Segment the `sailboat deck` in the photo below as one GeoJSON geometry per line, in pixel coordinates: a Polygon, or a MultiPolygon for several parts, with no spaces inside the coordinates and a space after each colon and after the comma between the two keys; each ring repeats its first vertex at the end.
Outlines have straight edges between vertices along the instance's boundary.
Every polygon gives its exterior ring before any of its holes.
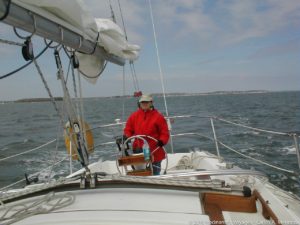
{"type": "MultiPolygon", "coordinates": [[[[72,204],[45,214],[34,215],[15,223],[20,225],[35,224],[40,224],[40,221],[48,221],[42,224],[145,224],[209,224],[212,222],[218,222],[224,224],[244,224],[248,222],[251,224],[259,222],[272,223],[272,220],[267,220],[263,215],[262,203],[253,195],[250,197],[245,197],[241,195],[221,193],[204,190],[195,191],[181,190],[159,189],[135,187],[120,188],[116,187],[112,188],[107,187],[92,189],[84,189],[66,192],[56,193],[59,198],[63,199],[65,194],[69,193],[75,196],[75,200],[72,204]],[[207,211],[205,196],[211,203],[221,207],[213,212],[219,212],[222,218],[214,217],[214,215],[207,211]]],[[[41,199],[41,197],[35,197],[30,200],[26,199],[12,203],[8,203],[7,208],[11,205],[24,203],[31,204],[41,199]]],[[[286,215],[287,221],[293,221],[291,216],[286,215]]],[[[286,210],[281,212],[288,214],[286,210]]],[[[280,212],[276,209],[276,213],[280,212]]]]}

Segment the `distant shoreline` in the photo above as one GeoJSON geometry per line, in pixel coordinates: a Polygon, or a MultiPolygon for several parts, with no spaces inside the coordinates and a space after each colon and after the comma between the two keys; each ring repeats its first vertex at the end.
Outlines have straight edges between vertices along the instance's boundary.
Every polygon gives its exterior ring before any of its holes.
{"type": "MultiPolygon", "coordinates": [[[[15,101],[11,101],[14,102],[18,103],[33,102],[48,102],[52,100],[49,98],[26,98],[24,99],[20,99],[15,101]]],[[[63,98],[61,97],[54,97],[54,100],[57,101],[63,101],[63,98]]]]}
{"type": "MultiPolygon", "coordinates": [[[[290,91],[277,91],[257,90],[250,90],[248,91],[216,91],[212,92],[196,93],[179,93],[181,92],[175,93],[166,93],[166,97],[179,96],[196,96],[215,95],[228,95],[249,94],[261,94],[266,93],[287,92],[300,92],[296,90],[290,91]]],[[[52,100],[49,98],[26,98],[22,99],[9,101],[0,101],[0,103],[6,103],[10,102],[17,103],[24,103],[45,102],[49,102],[52,100]]],[[[104,97],[87,97],[83,99],[87,99],[116,98],[120,98],[124,96],[106,96],[104,97]]],[[[55,101],[63,101],[63,97],[54,97],[55,101]]],[[[164,95],[161,93],[152,93],[152,95],[158,97],[164,95]]],[[[124,97],[128,98],[133,97],[132,95],[125,95],[124,97]]]]}

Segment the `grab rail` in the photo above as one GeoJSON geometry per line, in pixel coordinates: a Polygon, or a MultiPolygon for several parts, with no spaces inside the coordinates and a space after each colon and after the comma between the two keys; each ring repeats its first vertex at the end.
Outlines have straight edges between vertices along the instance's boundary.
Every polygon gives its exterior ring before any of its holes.
{"type": "MultiPolygon", "coordinates": [[[[251,175],[255,176],[266,177],[266,174],[262,173],[262,172],[250,170],[238,169],[229,169],[227,170],[203,170],[197,171],[197,170],[190,172],[187,173],[183,172],[184,173],[169,174],[157,176],[157,178],[175,178],[182,177],[201,176],[206,176],[206,175],[210,176],[214,176],[233,175],[251,175]]],[[[153,176],[153,178],[156,178],[156,176],[153,176]]]]}

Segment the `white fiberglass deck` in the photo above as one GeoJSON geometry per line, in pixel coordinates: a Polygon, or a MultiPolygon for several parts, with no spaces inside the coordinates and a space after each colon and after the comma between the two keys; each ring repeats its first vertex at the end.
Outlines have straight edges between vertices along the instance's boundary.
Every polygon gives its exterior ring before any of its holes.
{"type": "Polygon", "coordinates": [[[50,213],[33,216],[16,223],[24,225],[44,224],[186,224],[196,221],[201,221],[209,223],[209,217],[203,214],[198,192],[192,192],[172,190],[165,190],[137,188],[104,188],[106,189],[83,190],[72,192],[76,195],[75,202],[68,206],[50,213]]]}

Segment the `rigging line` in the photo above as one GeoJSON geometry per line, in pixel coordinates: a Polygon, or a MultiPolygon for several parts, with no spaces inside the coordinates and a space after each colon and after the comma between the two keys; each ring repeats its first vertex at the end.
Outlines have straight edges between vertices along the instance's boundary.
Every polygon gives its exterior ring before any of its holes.
{"type": "MultiPolygon", "coordinates": [[[[80,115],[79,103],[78,99],[77,86],[76,82],[75,71],[73,63],[71,63],[72,74],[73,86],[75,98],[75,103],[77,115],[80,115]]],[[[70,57],[70,61],[72,60],[70,57]]]]}
{"type": "MultiPolygon", "coordinates": [[[[49,167],[47,167],[29,176],[29,178],[33,177],[46,170],[47,170],[52,167],[59,164],[67,159],[68,159],[69,156],[65,157],[63,159],[56,162],[52,165],[49,167]]],[[[0,191],[2,191],[10,187],[15,186],[15,185],[24,181],[25,181],[25,179],[21,179],[21,180],[15,182],[4,187],[2,187],[1,186],[0,191]]]]}
{"type": "Polygon", "coordinates": [[[257,131],[261,131],[262,132],[274,134],[286,136],[291,136],[291,134],[290,133],[286,133],[282,132],[272,131],[256,128],[252,127],[237,123],[233,122],[217,117],[215,117],[215,119],[228,123],[234,125],[246,128],[257,131]]]}
{"type": "MultiPolygon", "coordinates": [[[[73,82],[73,86],[75,98],[75,103],[76,111],[77,115],[80,115],[79,103],[78,98],[77,89],[75,73],[74,69],[74,65],[75,64],[71,63],[72,74],[73,82]]],[[[72,143],[70,143],[70,157],[69,164],[70,174],[72,174],[73,168],[72,154],[73,150],[72,147],[72,143]]],[[[70,63],[72,59],[71,58],[70,56],[70,63]]],[[[70,135],[69,138],[71,140],[72,140],[70,135]]],[[[78,69],[77,71],[79,71],[78,69]]],[[[82,130],[81,131],[82,133],[82,130]]]]}
{"type": "Polygon", "coordinates": [[[165,91],[165,89],[163,77],[163,73],[162,71],[160,58],[158,46],[156,32],[154,21],[152,9],[151,0],[148,0],[149,4],[150,13],[152,24],[154,39],[156,51],[157,56],[157,60],[160,74],[160,79],[162,87],[164,101],[166,113],[166,116],[169,116],[166,100],[165,91]]]}
{"type": "Polygon", "coordinates": [[[29,65],[35,60],[39,58],[49,47],[51,45],[52,41],[49,43],[48,43],[46,47],[31,61],[22,66],[15,70],[11,72],[4,75],[0,76],[0,79],[3,79],[12,75],[20,71],[25,68],[29,65]]]}
{"type": "MultiPolygon", "coordinates": [[[[122,111],[122,121],[125,121],[125,96],[126,92],[125,77],[125,64],[123,67],[123,76],[122,74],[123,80],[123,94],[122,92],[123,96],[122,111]]],[[[124,126],[123,127],[124,129],[124,126]]]]}
{"type": "Polygon", "coordinates": [[[111,0],[109,0],[110,7],[111,11],[111,14],[113,22],[117,23],[116,22],[116,19],[114,13],[111,2],[111,0]]]}
{"type": "Polygon", "coordinates": [[[134,63],[133,61],[130,61],[130,64],[132,68],[133,73],[135,77],[138,90],[139,90],[139,83],[137,77],[135,68],[134,63]]]}
{"type": "Polygon", "coordinates": [[[133,83],[135,91],[139,90],[138,89],[137,82],[135,77],[133,73],[133,71],[131,65],[130,66],[131,73],[132,75],[133,83]]]}
{"type": "Polygon", "coordinates": [[[71,66],[73,67],[71,67],[72,71],[72,76],[73,84],[74,94],[76,99],[76,101],[78,97],[76,85],[76,81],[74,69],[73,63],[71,66]]]}
{"type": "Polygon", "coordinates": [[[135,83],[136,89],[137,90],[141,90],[139,88],[139,84],[135,69],[134,64],[131,60],[129,66],[130,64],[130,67],[132,76],[135,83]]]}
{"type": "Polygon", "coordinates": [[[0,42],[4,44],[14,45],[23,47],[24,46],[26,45],[24,43],[20,43],[12,41],[1,39],[0,38],[0,42]]]}
{"type": "Polygon", "coordinates": [[[244,157],[260,163],[279,170],[290,173],[295,174],[295,172],[291,170],[284,169],[273,165],[265,162],[258,159],[253,158],[242,153],[241,153],[238,151],[234,149],[229,146],[228,146],[220,141],[217,142],[226,148],[244,157]]]}
{"type": "MultiPolygon", "coordinates": [[[[57,132],[56,143],[55,152],[52,163],[53,163],[50,169],[48,174],[48,178],[47,182],[50,182],[51,176],[52,170],[53,172],[54,165],[57,159],[58,154],[58,150],[60,138],[58,137],[60,137],[60,133],[59,132],[61,128],[61,126],[60,121],[57,128],[57,132]]],[[[62,111],[63,113],[63,108],[62,111]]]]}
{"type": "Polygon", "coordinates": [[[63,119],[61,114],[60,113],[55,100],[46,81],[40,68],[36,60],[34,58],[33,60],[35,65],[37,69],[39,76],[40,74],[40,78],[41,78],[46,90],[47,91],[51,101],[55,109],[57,114],[59,117],[61,121],[61,124],[63,124],[63,119]]]}
{"type": "Polygon", "coordinates": [[[67,84],[70,70],[71,66],[71,60],[70,58],[67,72],[66,83],[67,84]]]}
{"type": "Polygon", "coordinates": [[[22,155],[26,154],[30,152],[35,151],[48,145],[56,141],[58,139],[54,139],[52,140],[51,140],[44,144],[35,148],[28,150],[24,152],[13,155],[3,158],[0,159],[0,163],[2,161],[4,161],[8,159],[16,157],[22,155]]]}
{"type": "Polygon", "coordinates": [[[67,107],[66,107],[68,114],[68,118],[72,117],[72,119],[74,119],[76,114],[74,109],[73,109],[71,100],[69,92],[67,86],[63,71],[62,65],[60,57],[59,52],[58,50],[55,50],[54,53],[55,58],[58,71],[58,76],[61,81],[61,84],[63,89],[64,99],[65,104],[66,102],[67,107]]]}
{"type": "MultiPolygon", "coordinates": [[[[66,87],[66,82],[64,76],[61,59],[58,50],[55,50],[54,54],[57,67],[58,71],[58,75],[61,82],[62,87],[64,95],[64,102],[65,102],[69,120],[71,127],[74,127],[74,124],[76,124],[77,118],[75,110],[74,110],[69,91],[67,85],[66,87]]],[[[88,157],[83,140],[83,138],[81,134],[80,136],[81,137],[77,140],[78,144],[77,152],[80,157],[80,162],[85,168],[87,163],[88,165],[88,157]]],[[[80,122],[78,121],[80,132],[82,132],[80,122]]],[[[76,134],[77,136],[80,134],[76,134]]],[[[70,140],[72,140],[71,137],[70,140]]]]}
{"type": "Polygon", "coordinates": [[[21,183],[21,182],[25,181],[25,177],[24,179],[22,179],[13,183],[10,184],[4,187],[0,188],[0,191],[4,190],[11,187],[16,185],[17,184],[21,183]]]}
{"type": "MultiPolygon", "coordinates": [[[[75,94],[75,104],[76,112],[80,119],[80,104],[77,92],[76,83],[75,73],[73,63],[71,65],[73,81],[73,86],[75,94]]],[[[86,149],[89,149],[87,148],[86,137],[86,132],[85,125],[83,121],[84,121],[84,117],[82,114],[82,120],[80,127],[80,131],[82,135],[83,133],[84,140],[80,134],[80,141],[85,147],[86,145],[86,149]],[[84,127],[84,128],[82,127],[83,125],[84,127]]],[[[72,173],[73,166],[72,157],[72,145],[70,142],[70,161],[69,165],[70,173],[72,173]]],[[[78,75],[78,79],[80,79],[80,73],[78,69],[77,71],[78,75]]],[[[69,138],[70,140],[74,140],[70,137],[69,138]]],[[[78,81],[78,82],[80,86],[80,81],[78,81]]],[[[70,60],[72,60],[71,57],[70,60]]],[[[80,87],[79,88],[80,90],[80,87]]]]}
{"type": "Polygon", "coordinates": [[[125,24],[122,11],[121,5],[119,0],[118,1],[118,2],[120,13],[123,26],[124,34],[125,32],[125,37],[126,41],[128,41],[127,32],[126,31],[125,24]]]}
{"type": "MultiPolygon", "coordinates": [[[[51,163],[53,163],[49,171],[48,176],[48,182],[50,182],[51,176],[50,176],[57,161],[58,150],[60,141],[60,134],[59,132],[61,127],[63,127],[63,123],[62,125],[60,120],[57,128],[57,130],[56,145],[55,150],[55,154],[53,158],[53,162],[51,163]]],[[[61,107],[62,109],[62,118],[64,118],[64,105],[63,102],[61,107]]]]}
{"type": "MultiPolygon", "coordinates": [[[[133,62],[131,60],[130,65],[131,71],[133,78],[134,85],[136,90],[139,90],[139,85],[135,70],[133,62]]],[[[128,39],[125,23],[123,15],[122,8],[120,2],[120,0],[118,0],[118,4],[120,12],[123,28],[125,36],[126,41],[128,41],[128,39]]]]}
{"type": "Polygon", "coordinates": [[[82,135],[80,136],[82,140],[81,140],[83,144],[86,148],[87,150],[88,148],[86,141],[87,140],[86,135],[85,123],[84,121],[85,117],[83,103],[82,85],[81,83],[80,72],[81,71],[77,70],[78,76],[79,92],[80,107],[82,122],[81,120],[81,124],[80,129],[82,134],[83,132],[83,137],[82,135]]]}
{"type": "MultiPolygon", "coordinates": [[[[165,107],[166,115],[168,118],[169,114],[166,99],[165,89],[163,75],[160,58],[158,46],[157,39],[156,31],[154,22],[153,13],[151,2],[151,0],[148,0],[149,6],[149,8],[151,19],[153,31],[154,40],[156,49],[157,59],[160,74],[160,78],[163,94],[164,103],[165,107]]],[[[173,135],[170,135],[170,141],[172,153],[174,153],[173,143],[172,136],[173,135]]],[[[168,125],[170,125],[170,123],[168,120],[168,125]]],[[[170,129],[170,134],[171,134],[171,130],[170,129]]]]}
{"type": "Polygon", "coordinates": [[[95,78],[97,78],[102,74],[106,67],[107,63],[107,61],[105,61],[105,63],[101,70],[99,72],[96,76],[89,76],[82,71],[80,69],[79,67],[80,72],[84,77],[92,79],[95,78]]]}
{"type": "Polygon", "coordinates": [[[98,30],[97,36],[95,41],[93,50],[89,53],[86,53],[78,51],[79,53],[87,55],[93,55],[95,52],[99,41],[100,33],[98,30]]]}
{"type": "Polygon", "coordinates": [[[7,3],[6,10],[2,17],[0,17],[0,21],[4,20],[8,15],[10,11],[11,1],[12,0],[8,0],[7,3]]]}
{"type": "MultiPolygon", "coordinates": [[[[89,168],[86,166],[90,163],[89,162],[88,145],[86,139],[87,141],[86,132],[84,119],[85,117],[84,112],[83,101],[82,88],[80,75],[80,71],[78,69],[77,72],[78,76],[79,92],[80,101],[81,117],[81,121],[79,121],[80,126],[80,132],[84,135],[80,135],[80,140],[82,145],[83,143],[83,149],[81,149],[81,154],[83,155],[83,162],[82,166],[84,167],[86,171],[89,171],[89,168]]],[[[78,152],[78,156],[80,153],[80,152],[78,152]]]]}
{"type": "MultiPolygon", "coordinates": [[[[59,42],[57,45],[53,46],[49,45],[49,48],[55,49],[59,47],[61,45],[59,42]]],[[[46,38],[44,38],[44,42],[47,46],[48,44],[46,38]]]]}
{"type": "MultiPolygon", "coordinates": [[[[81,74],[82,75],[87,78],[92,79],[97,78],[102,74],[105,69],[107,65],[107,61],[106,60],[104,65],[101,69],[98,74],[94,76],[90,76],[86,74],[82,71],[81,71],[79,67],[79,69],[81,74]]],[[[69,59],[71,58],[69,54],[68,55],[68,51],[64,46],[63,48],[65,52],[65,53],[69,59]]],[[[79,53],[84,54],[84,53],[79,52],[79,53]]]]}

